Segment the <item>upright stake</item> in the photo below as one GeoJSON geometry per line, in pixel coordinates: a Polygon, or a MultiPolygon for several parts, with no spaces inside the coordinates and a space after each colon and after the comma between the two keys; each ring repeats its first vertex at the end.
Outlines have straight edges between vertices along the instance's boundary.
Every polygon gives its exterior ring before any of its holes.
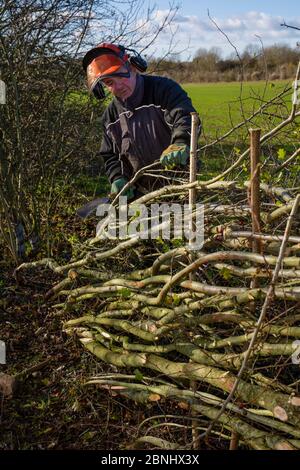
{"type": "MultiPolygon", "coordinates": [[[[260,137],[261,129],[250,129],[250,147],[251,169],[250,199],[251,212],[252,222],[252,229],[253,233],[260,233],[261,229],[260,210],[260,137]]],[[[253,239],[252,244],[252,251],[257,253],[261,253],[262,249],[261,245],[261,241],[258,239],[253,239]]]]}
{"type": "MultiPolygon", "coordinates": [[[[190,152],[190,175],[189,182],[192,183],[196,181],[197,171],[197,150],[198,136],[197,129],[199,121],[198,114],[195,112],[191,112],[191,129],[190,152]]],[[[196,200],[196,188],[189,188],[189,207],[192,213],[196,200]]],[[[192,215],[189,222],[190,234],[189,243],[190,247],[194,242],[196,238],[191,234],[195,234],[195,225],[192,215]]]]}
{"type": "MultiPolygon", "coordinates": [[[[191,129],[190,152],[190,175],[189,182],[192,183],[196,181],[197,169],[197,152],[198,134],[197,129],[199,121],[198,114],[195,112],[191,112],[191,129]]],[[[192,419],[192,427],[193,449],[200,449],[199,433],[198,428],[198,423],[197,419],[192,419]]],[[[190,188],[189,191],[189,206],[192,211],[196,202],[196,188],[190,188]]],[[[193,223],[193,218],[191,214],[190,227],[190,232],[189,245],[192,245],[195,240],[191,235],[195,233],[195,223],[193,223]]],[[[197,385],[196,381],[192,380],[190,382],[191,390],[196,393],[197,390],[197,385]]],[[[192,264],[193,261],[193,257],[191,253],[189,256],[189,260],[192,264]]],[[[193,280],[193,272],[188,276],[191,281],[193,280]]]]}
{"type": "MultiPolygon", "coordinates": [[[[197,129],[199,121],[198,114],[195,112],[191,112],[191,129],[190,152],[190,177],[189,182],[191,183],[196,181],[197,165],[197,146],[198,136],[197,129]]],[[[189,204],[192,206],[196,203],[196,188],[191,188],[189,191],[189,204]]]]}
{"type": "MultiPolygon", "coordinates": [[[[250,193],[250,201],[252,224],[252,233],[260,233],[261,229],[260,224],[261,224],[260,217],[260,137],[261,129],[250,129],[250,148],[251,170],[250,193]]],[[[258,253],[262,254],[262,245],[261,240],[257,239],[253,239],[251,245],[252,243],[252,250],[254,253],[258,253]]],[[[257,288],[259,283],[258,284],[258,280],[255,276],[251,281],[250,288],[257,288]]],[[[251,302],[249,306],[252,312],[254,312],[256,308],[256,302],[251,302]]]]}

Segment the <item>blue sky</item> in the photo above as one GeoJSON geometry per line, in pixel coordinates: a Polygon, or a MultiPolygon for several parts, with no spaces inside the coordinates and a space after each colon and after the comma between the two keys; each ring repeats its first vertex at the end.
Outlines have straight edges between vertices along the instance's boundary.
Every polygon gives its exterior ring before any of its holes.
{"type": "MultiPolygon", "coordinates": [[[[253,1],[237,0],[178,0],[177,4],[181,5],[180,11],[184,14],[189,15],[197,15],[205,16],[208,7],[213,15],[220,16],[238,14],[253,10],[258,11],[264,11],[267,13],[271,13],[274,15],[285,16],[283,15],[295,16],[300,13],[299,0],[288,0],[284,2],[281,0],[251,0],[253,1]]],[[[170,1],[166,0],[156,0],[155,3],[159,9],[163,9],[168,8],[170,1]]]]}
{"type": "MultiPolygon", "coordinates": [[[[248,1],[238,0],[179,0],[180,9],[174,19],[172,30],[176,31],[174,51],[180,53],[180,59],[192,58],[198,48],[204,48],[219,47],[223,52],[223,56],[229,56],[234,50],[207,17],[207,8],[211,15],[220,27],[228,36],[240,52],[250,43],[260,46],[260,40],[266,46],[276,43],[284,43],[296,48],[296,42],[300,42],[300,32],[279,26],[285,19],[286,23],[300,27],[300,0],[288,0],[284,1],[274,0],[261,1],[257,0],[248,1]]],[[[155,55],[160,55],[166,50],[170,41],[171,31],[165,31],[160,37],[156,47],[153,51],[155,55]]],[[[157,16],[157,22],[161,21],[169,7],[170,2],[166,0],[156,0],[157,16]]]]}

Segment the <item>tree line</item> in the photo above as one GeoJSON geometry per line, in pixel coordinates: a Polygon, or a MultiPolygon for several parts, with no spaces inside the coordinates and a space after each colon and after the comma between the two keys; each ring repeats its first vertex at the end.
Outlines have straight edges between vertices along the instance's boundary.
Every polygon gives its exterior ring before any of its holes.
{"type": "Polygon", "coordinates": [[[234,53],[224,59],[220,48],[213,47],[209,49],[201,48],[198,49],[193,59],[189,61],[181,61],[177,58],[172,60],[168,59],[156,59],[151,61],[151,69],[162,75],[168,76],[181,83],[192,82],[221,82],[266,80],[281,80],[293,78],[300,55],[300,51],[299,47],[293,48],[284,44],[276,44],[262,49],[258,46],[249,43],[241,54],[234,53]]]}

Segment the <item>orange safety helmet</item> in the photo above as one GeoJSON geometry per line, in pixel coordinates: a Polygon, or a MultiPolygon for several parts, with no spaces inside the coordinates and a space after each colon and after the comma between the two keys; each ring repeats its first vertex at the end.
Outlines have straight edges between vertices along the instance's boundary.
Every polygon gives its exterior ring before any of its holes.
{"type": "Polygon", "coordinates": [[[130,74],[129,65],[129,57],[123,46],[118,46],[108,43],[102,43],[87,52],[83,59],[83,67],[87,74],[87,81],[88,87],[94,94],[97,98],[101,99],[105,97],[105,95],[102,84],[99,82],[103,79],[112,76],[125,77],[129,78],[130,74]],[[121,67],[126,67],[126,72],[117,73],[121,67]]]}
{"type": "Polygon", "coordinates": [[[111,44],[112,43],[102,43],[97,46],[86,53],[82,61],[83,67],[87,74],[87,79],[88,87],[98,99],[103,99],[105,95],[101,80],[110,76],[130,78],[130,70],[129,65],[131,64],[139,70],[143,72],[147,69],[147,63],[136,51],[132,50],[136,55],[131,57],[127,54],[124,46],[111,44]],[[121,67],[126,67],[127,72],[117,72],[121,67]]]}

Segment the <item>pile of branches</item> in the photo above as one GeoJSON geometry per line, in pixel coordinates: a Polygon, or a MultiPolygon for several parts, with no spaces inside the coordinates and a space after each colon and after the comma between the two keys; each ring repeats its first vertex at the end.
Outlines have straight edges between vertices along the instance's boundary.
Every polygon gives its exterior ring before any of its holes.
{"type": "Polygon", "coordinates": [[[181,415],[154,417],[156,424],[137,436],[136,444],[167,448],[195,448],[203,437],[211,433],[222,441],[230,440],[252,449],[300,449],[300,396],[299,387],[300,293],[300,216],[297,188],[286,189],[261,183],[261,232],[253,234],[251,223],[251,211],[248,201],[249,182],[239,184],[235,181],[218,181],[213,183],[198,182],[165,187],[142,197],[131,205],[159,202],[186,202],[189,188],[196,188],[197,198],[204,206],[204,243],[200,250],[192,250],[184,240],[143,240],[135,235],[122,241],[102,238],[109,226],[102,225],[101,235],[87,241],[81,248],[81,256],[65,265],[60,265],[50,258],[18,266],[17,275],[26,267],[46,266],[64,277],[47,294],[57,309],[74,313],[75,317],[64,323],[64,331],[78,337],[83,346],[99,359],[117,368],[117,372],[91,377],[89,383],[140,403],[172,402],[181,415]],[[180,434],[177,441],[162,439],[158,432],[165,427],[172,429],[185,429],[189,438],[183,442],[180,434]]]}

